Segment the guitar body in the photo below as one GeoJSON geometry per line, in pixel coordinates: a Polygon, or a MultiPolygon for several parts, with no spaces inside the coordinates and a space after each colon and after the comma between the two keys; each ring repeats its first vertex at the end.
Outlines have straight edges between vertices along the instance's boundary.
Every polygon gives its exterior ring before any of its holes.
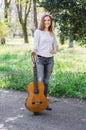
{"type": "Polygon", "coordinates": [[[39,92],[35,94],[34,91],[34,82],[33,82],[29,84],[27,88],[28,88],[28,92],[29,94],[27,98],[26,99],[25,105],[27,109],[31,111],[32,112],[39,112],[45,110],[48,105],[48,101],[44,94],[44,85],[40,82],[38,82],[38,88],[39,92]]]}

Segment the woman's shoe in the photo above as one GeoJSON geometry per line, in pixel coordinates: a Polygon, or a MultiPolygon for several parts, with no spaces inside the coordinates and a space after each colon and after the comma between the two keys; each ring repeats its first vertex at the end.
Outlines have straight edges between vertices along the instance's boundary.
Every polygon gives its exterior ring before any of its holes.
{"type": "Polygon", "coordinates": [[[41,113],[37,112],[32,113],[35,115],[39,115],[41,113]]]}
{"type": "Polygon", "coordinates": [[[46,109],[47,110],[52,110],[52,107],[51,109],[48,105],[46,109]]]}

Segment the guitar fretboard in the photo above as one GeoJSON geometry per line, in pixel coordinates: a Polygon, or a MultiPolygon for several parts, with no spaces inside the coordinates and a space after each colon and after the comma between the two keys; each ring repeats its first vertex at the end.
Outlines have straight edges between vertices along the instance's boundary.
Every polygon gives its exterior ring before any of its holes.
{"type": "Polygon", "coordinates": [[[34,63],[35,67],[34,65],[34,91],[37,92],[38,92],[38,81],[37,72],[37,68],[36,63],[34,63]]]}

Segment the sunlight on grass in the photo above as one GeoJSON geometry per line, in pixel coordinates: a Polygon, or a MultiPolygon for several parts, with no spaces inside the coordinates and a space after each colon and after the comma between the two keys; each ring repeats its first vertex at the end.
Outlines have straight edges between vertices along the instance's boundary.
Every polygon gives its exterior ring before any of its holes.
{"type": "MultiPolygon", "coordinates": [[[[82,48],[78,46],[76,46],[73,48],[69,48],[66,46],[60,46],[59,49],[58,53],[54,56],[54,60],[55,62],[53,71],[49,84],[49,94],[55,96],[66,96],[73,97],[86,98],[86,48],[82,48]]],[[[28,90],[27,89],[27,85],[31,82],[33,81],[33,71],[31,59],[31,52],[33,49],[33,39],[31,39],[29,44],[12,44],[0,45],[0,87],[2,88],[6,88],[24,91],[28,90]]]]}
{"type": "MultiPolygon", "coordinates": [[[[74,47],[76,48],[66,48],[68,47],[64,48],[62,51],[60,47],[59,51],[55,57],[55,61],[56,65],[55,63],[56,69],[59,64],[61,68],[60,68],[62,71],[66,71],[79,72],[86,72],[86,48],[74,47]]],[[[57,68],[59,69],[59,67],[57,68]]]]}
{"type": "Polygon", "coordinates": [[[22,42],[21,44],[21,39],[18,39],[18,41],[16,44],[15,39],[13,42],[12,40],[7,42],[7,44],[5,45],[1,45],[0,48],[0,55],[3,54],[5,54],[9,52],[10,54],[14,53],[12,54],[17,53],[21,55],[25,53],[25,51],[33,50],[33,38],[31,37],[29,41],[29,43],[27,43],[27,44],[22,42]]]}

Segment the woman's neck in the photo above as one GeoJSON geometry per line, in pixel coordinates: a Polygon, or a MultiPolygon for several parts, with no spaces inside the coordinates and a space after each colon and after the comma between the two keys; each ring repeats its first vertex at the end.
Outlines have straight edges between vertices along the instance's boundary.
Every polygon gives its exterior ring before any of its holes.
{"type": "Polygon", "coordinates": [[[48,28],[44,28],[44,31],[49,31],[48,28]]]}

